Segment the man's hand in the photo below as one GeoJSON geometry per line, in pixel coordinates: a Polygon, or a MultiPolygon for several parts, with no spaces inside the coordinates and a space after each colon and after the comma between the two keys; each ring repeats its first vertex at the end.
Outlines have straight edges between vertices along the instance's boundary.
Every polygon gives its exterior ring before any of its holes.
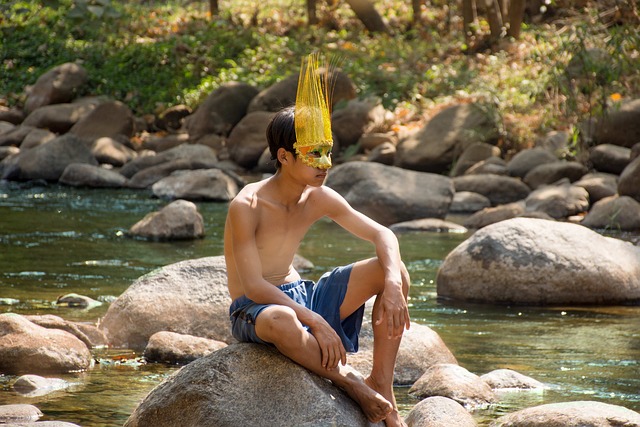
{"type": "Polygon", "coordinates": [[[407,302],[399,286],[386,286],[384,291],[380,297],[381,298],[379,314],[377,319],[373,319],[376,325],[381,325],[386,319],[388,338],[391,339],[401,337],[405,328],[409,330],[410,324],[410,320],[407,302]]]}
{"type": "Polygon", "coordinates": [[[346,351],[339,336],[323,318],[319,315],[317,315],[315,320],[313,326],[309,326],[310,331],[317,341],[321,351],[322,356],[321,365],[328,370],[334,370],[339,364],[346,365],[346,351]]]}

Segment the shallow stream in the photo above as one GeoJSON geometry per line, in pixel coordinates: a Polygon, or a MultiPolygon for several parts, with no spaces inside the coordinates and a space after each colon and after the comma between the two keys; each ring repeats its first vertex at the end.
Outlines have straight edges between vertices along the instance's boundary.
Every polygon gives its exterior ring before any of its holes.
{"type": "MultiPolygon", "coordinates": [[[[444,257],[469,235],[446,233],[409,233],[400,236],[401,250],[412,276],[410,307],[413,322],[429,325],[440,335],[463,367],[479,375],[501,368],[510,368],[547,384],[545,391],[502,393],[500,403],[473,412],[481,426],[503,414],[526,407],[563,401],[594,400],[623,406],[640,412],[640,306],[595,307],[513,307],[447,303],[436,299],[435,274],[444,257]]],[[[24,314],[54,314],[68,320],[94,322],[105,314],[109,301],[120,295],[135,279],[156,268],[182,260],[222,254],[223,224],[227,206],[223,203],[199,203],[198,207],[205,220],[206,238],[197,241],[164,243],[130,239],[125,233],[137,220],[167,204],[144,191],[80,189],[44,184],[21,184],[0,182],[0,311],[24,314]],[[69,293],[77,293],[105,302],[102,306],[88,311],[56,306],[57,297],[69,293]]],[[[41,419],[72,422],[84,427],[121,426],[142,398],[177,367],[143,363],[140,357],[127,350],[96,350],[96,366],[83,374],[57,376],[73,383],[70,388],[40,397],[22,397],[11,389],[15,377],[0,375],[0,404],[29,403],[37,406],[46,415],[41,419]]],[[[372,248],[351,237],[332,223],[322,222],[314,226],[299,252],[317,267],[308,277],[315,279],[331,267],[373,255],[372,248]]],[[[397,388],[396,393],[404,415],[418,402],[407,394],[408,388],[397,388]]]]}

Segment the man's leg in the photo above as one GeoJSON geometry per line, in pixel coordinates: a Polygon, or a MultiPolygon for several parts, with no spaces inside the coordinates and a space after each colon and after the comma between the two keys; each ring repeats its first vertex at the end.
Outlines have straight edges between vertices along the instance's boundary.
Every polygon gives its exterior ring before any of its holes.
{"type": "MultiPolygon", "coordinates": [[[[393,388],[394,369],[401,338],[389,338],[387,330],[387,322],[383,321],[378,325],[373,322],[374,341],[373,354],[373,366],[370,376],[364,381],[384,396],[393,405],[394,410],[385,420],[387,427],[404,425],[398,413],[393,388]]],[[[346,296],[341,307],[341,316],[343,320],[370,298],[375,295],[377,296],[373,308],[372,319],[376,319],[381,308],[381,301],[380,296],[384,290],[384,273],[377,259],[373,258],[355,263],[351,272],[346,296]]],[[[410,279],[406,267],[402,264],[402,271],[403,293],[406,299],[409,291],[410,279]]]]}
{"type": "Polygon", "coordinates": [[[373,422],[378,422],[386,418],[393,409],[392,404],[380,393],[368,385],[363,379],[348,371],[348,369],[339,365],[335,370],[328,370],[321,365],[321,350],[314,336],[306,330],[298,320],[294,311],[284,306],[272,305],[262,311],[255,321],[256,334],[264,341],[274,344],[281,353],[307,369],[321,376],[330,380],[337,386],[343,389],[353,399],[358,403],[369,420],[373,422]]]}

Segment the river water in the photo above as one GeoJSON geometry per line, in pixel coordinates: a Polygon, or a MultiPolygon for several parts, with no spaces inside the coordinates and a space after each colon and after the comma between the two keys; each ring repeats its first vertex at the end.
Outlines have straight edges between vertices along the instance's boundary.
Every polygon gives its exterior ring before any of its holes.
{"type": "MultiPolygon", "coordinates": [[[[545,391],[500,393],[500,403],[472,412],[481,426],[498,416],[526,407],[563,401],[590,400],[620,405],[640,412],[640,306],[540,308],[455,304],[437,300],[434,275],[445,256],[469,235],[448,233],[410,233],[399,235],[402,254],[412,276],[410,307],[413,322],[428,325],[440,335],[463,367],[479,375],[501,368],[510,368],[545,383],[545,391]]],[[[150,242],[127,237],[127,230],[145,215],[165,205],[166,201],[155,199],[146,191],[79,189],[41,183],[20,184],[0,182],[0,311],[24,314],[54,314],[68,320],[94,322],[105,314],[109,302],[122,293],[134,280],[153,269],[182,260],[222,254],[223,223],[227,207],[226,203],[199,203],[198,207],[205,220],[206,238],[185,242],[150,242]],[[104,302],[103,306],[86,311],[54,305],[57,297],[69,293],[78,293],[104,302]]],[[[94,350],[96,365],[88,371],[80,374],[57,376],[72,383],[70,388],[40,397],[23,397],[11,390],[16,377],[0,375],[0,404],[29,403],[37,406],[46,415],[40,420],[58,420],[72,422],[84,427],[121,426],[142,398],[178,367],[144,363],[138,355],[126,350],[94,350]]],[[[331,267],[373,255],[372,247],[353,238],[330,222],[320,222],[313,228],[299,252],[317,266],[308,276],[314,280],[331,267]]],[[[396,392],[402,412],[406,414],[417,402],[407,392],[408,388],[398,388],[396,392]]]]}

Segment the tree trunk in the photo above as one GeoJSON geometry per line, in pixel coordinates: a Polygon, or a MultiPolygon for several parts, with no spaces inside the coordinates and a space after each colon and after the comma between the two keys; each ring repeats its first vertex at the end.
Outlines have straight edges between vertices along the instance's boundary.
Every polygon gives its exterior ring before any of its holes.
{"type": "Polygon", "coordinates": [[[212,16],[218,16],[219,11],[220,13],[220,9],[218,6],[218,0],[209,0],[209,12],[211,15],[212,16]]]}
{"type": "Polygon", "coordinates": [[[381,32],[388,33],[389,31],[381,16],[375,9],[373,5],[367,0],[345,0],[353,10],[362,23],[364,24],[365,28],[371,32],[381,32]]]}
{"type": "Polygon", "coordinates": [[[477,18],[477,14],[475,0],[462,0],[462,7],[463,19],[465,38],[469,39],[471,32],[471,27],[477,18]]]}
{"type": "Polygon", "coordinates": [[[516,39],[519,39],[526,4],[526,0],[512,0],[510,10],[508,35],[516,39]]]}
{"type": "Polygon", "coordinates": [[[316,0],[307,0],[307,4],[308,20],[309,24],[312,25],[318,24],[317,11],[316,4],[316,0]]]}
{"type": "Polygon", "coordinates": [[[485,0],[486,4],[488,18],[491,34],[492,39],[496,40],[500,38],[502,34],[502,30],[503,24],[499,5],[497,0],[485,0]]]}
{"type": "Polygon", "coordinates": [[[413,20],[414,23],[416,23],[420,20],[421,12],[421,6],[422,0],[412,0],[413,20]]]}

